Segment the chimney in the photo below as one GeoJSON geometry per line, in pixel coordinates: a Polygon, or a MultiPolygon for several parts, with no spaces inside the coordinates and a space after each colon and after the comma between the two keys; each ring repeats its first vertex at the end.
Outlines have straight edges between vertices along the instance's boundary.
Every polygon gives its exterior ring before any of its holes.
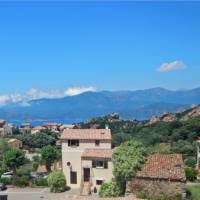
{"type": "Polygon", "coordinates": [[[109,129],[109,125],[107,123],[105,126],[105,129],[109,129]]]}

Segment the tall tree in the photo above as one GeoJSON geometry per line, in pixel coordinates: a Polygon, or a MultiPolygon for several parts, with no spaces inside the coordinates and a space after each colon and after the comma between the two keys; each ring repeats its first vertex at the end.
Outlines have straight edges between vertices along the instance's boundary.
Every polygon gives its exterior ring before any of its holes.
{"type": "Polygon", "coordinates": [[[47,171],[49,172],[51,171],[51,167],[54,162],[59,159],[59,153],[56,147],[54,147],[49,145],[44,147],[41,150],[41,157],[43,162],[45,163],[47,171]]]}
{"type": "Polygon", "coordinates": [[[9,170],[13,170],[14,173],[16,173],[17,168],[18,168],[23,165],[25,164],[26,158],[25,160],[25,155],[23,151],[16,149],[13,149],[6,151],[3,158],[3,161],[5,165],[9,170]]]}

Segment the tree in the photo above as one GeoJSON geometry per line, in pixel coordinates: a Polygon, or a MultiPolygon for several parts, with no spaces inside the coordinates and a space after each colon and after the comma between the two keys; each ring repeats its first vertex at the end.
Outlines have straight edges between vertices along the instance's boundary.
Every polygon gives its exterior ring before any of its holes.
{"type": "Polygon", "coordinates": [[[56,193],[60,192],[64,192],[66,188],[66,180],[64,175],[63,172],[59,171],[53,171],[55,172],[51,172],[47,179],[49,187],[50,187],[50,191],[56,193]]]}
{"type": "Polygon", "coordinates": [[[198,171],[192,168],[188,167],[186,168],[185,169],[186,179],[192,182],[196,180],[197,179],[198,171]]]}
{"type": "Polygon", "coordinates": [[[24,154],[25,153],[20,150],[16,149],[13,149],[6,151],[4,155],[3,162],[5,165],[9,170],[13,170],[13,171],[16,175],[16,169],[25,164],[26,159],[24,154]]]}
{"type": "Polygon", "coordinates": [[[41,150],[41,156],[42,160],[45,164],[48,172],[52,171],[51,170],[51,167],[53,163],[57,160],[58,160],[59,156],[59,153],[57,149],[55,149],[57,148],[49,145],[44,147],[41,150]]]}
{"type": "Polygon", "coordinates": [[[125,184],[126,180],[134,176],[136,173],[140,168],[144,161],[146,153],[146,151],[142,144],[142,143],[139,142],[135,140],[131,140],[123,143],[114,151],[112,161],[113,159],[114,170],[113,168],[113,173],[118,184],[121,184],[121,187],[124,187],[123,189],[125,190],[125,184]]]}

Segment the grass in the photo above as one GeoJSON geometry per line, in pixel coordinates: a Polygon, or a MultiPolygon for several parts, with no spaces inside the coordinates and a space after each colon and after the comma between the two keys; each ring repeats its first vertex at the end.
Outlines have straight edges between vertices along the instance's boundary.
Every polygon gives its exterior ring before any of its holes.
{"type": "Polygon", "coordinates": [[[195,185],[187,186],[187,192],[188,190],[191,195],[191,199],[194,200],[200,200],[200,184],[195,185]]]}

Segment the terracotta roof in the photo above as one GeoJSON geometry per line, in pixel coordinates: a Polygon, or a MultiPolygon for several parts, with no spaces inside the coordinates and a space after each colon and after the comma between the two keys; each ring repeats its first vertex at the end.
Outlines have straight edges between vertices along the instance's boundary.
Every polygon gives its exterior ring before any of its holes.
{"type": "Polygon", "coordinates": [[[59,123],[55,123],[47,122],[42,124],[45,126],[61,126],[61,124],[59,123]]]}
{"type": "Polygon", "coordinates": [[[61,136],[61,139],[72,139],[95,140],[111,140],[111,133],[110,129],[67,129],[65,130],[64,130],[61,136]]]}
{"type": "Polygon", "coordinates": [[[83,158],[95,158],[93,157],[98,158],[112,158],[112,150],[110,149],[87,149],[83,152],[82,157],[83,158]]]}
{"type": "Polygon", "coordinates": [[[40,131],[45,129],[46,128],[41,126],[37,126],[31,129],[34,131],[40,131]]]}
{"type": "MultiPolygon", "coordinates": [[[[94,197],[90,196],[84,197],[77,197],[73,196],[75,197],[70,197],[69,199],[72,200],[140,200],[138,199],[137,198],[133,196],[119,197],[104,198],[94,197]]],[[[67,199],[65,200],[68,200],[68,197],[67,199]]]]}
{"type": "Polygon", "coordinates": [[[183,162],[182,155],[180,154],[175,154],[165,155],[159,154],[155,154],[150,156],[149,156],[146,162],[143,166],[141,170],[137,173],[136,177],[145,178],[154,178],[165,179],[176,180],[185,181],[184,163],[183,162]]]}

